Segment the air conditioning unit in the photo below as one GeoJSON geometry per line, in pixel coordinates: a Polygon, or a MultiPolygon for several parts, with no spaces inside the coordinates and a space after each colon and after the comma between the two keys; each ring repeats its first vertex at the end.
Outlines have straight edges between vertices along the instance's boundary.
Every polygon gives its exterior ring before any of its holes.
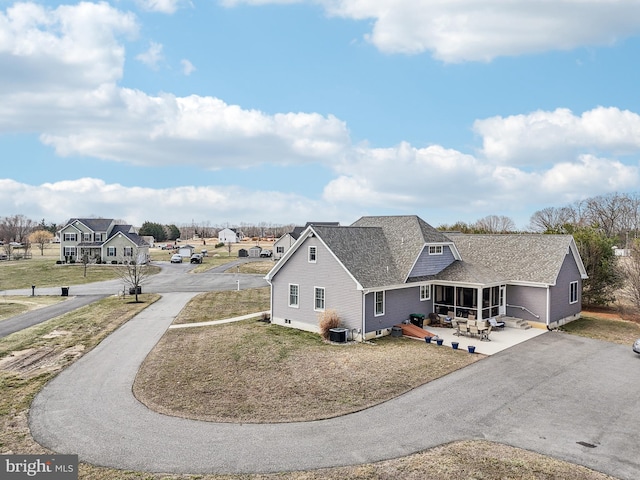
{"type": "Polygon", "coordinates": [[[345,328],[333,328],[329,330],[329,339],[331,342],[340,343],[346,343],[347,339],[347,331],[349,331],[345,328]]]}

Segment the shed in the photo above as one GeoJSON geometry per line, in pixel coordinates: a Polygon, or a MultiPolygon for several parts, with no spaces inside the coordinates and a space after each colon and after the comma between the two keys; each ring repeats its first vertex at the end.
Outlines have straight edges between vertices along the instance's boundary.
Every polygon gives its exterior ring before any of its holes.
{"type": "Polygon", "coordinates": [[[194,252],[195,251],[195,247],[191,245],[187,244],[187,245],[180,246],[179,251],[178,249],[178,254],[184,258],[190,258],[194,252]]]}
{"type": "Polygon", "coordinates": [[[256,245],[256,246],[251,247],[248,252],[248,256],[254,258],[259,258],[262,251],[262,249],[261,247],[256,245]]]}
{"type": "Polygon", "coordinates": [[[243,248],[244,249],[239,249],[238,254],[239,257],[248,257],[248,252],[247,250],[243,248]]]}

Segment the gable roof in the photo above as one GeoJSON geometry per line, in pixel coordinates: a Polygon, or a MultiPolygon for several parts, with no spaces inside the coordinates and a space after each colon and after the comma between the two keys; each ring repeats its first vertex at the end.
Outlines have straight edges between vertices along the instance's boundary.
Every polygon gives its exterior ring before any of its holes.
{"type": "Polygon", "coordinates": [[[114,220],[113,219],[97,218],[71,218],[64,225],[61,230],[70,225],[76,222],[80,222],[81,223],[94,232],[107,232],[114,220]]]}
{"type": "Polygon", "coordinates": [[[133,229],[132,225],[115,225],[107,241],[113,238],[119,234],[129,239],[132,243],[138,247],[148,246],[147,242],[140,236],[136,233],[133,233],[134,229],[133,229]]]}
{"type": "Polygon", "coordinates": [[[304,240],[302,234],[306,232],[315,233],[344,267],[363,288],[368,288],[404,284],[416,260],[426,243],[452,243],[446,236],[416,216],[378,216],[376,217],[363,217],[349,226],[336,226],[329,224],[312,224],[300,232],[298,239],[294,245],[268,275],[269,280],[275,275],[283,262],[295,251],[304,240]]]}
{"type": "Polygon", "coordinates": [[[576,245],[572,235],[523,234],[463,234],[453,233],[447,235],[453,240],[465,263],[481,266],[495,272],[497,278],[503,278],[513,283],[533,283],[554,285],[567,253],[573,255],[582,277],[587,278],[586,271],[578,253],[576,245]]]}
{"type": "MultiPolygon", "coordinates": [[[[408,277],[416,260],[422,252],[425,244],[433,244],[452,243],[449,238],[417,216],[375,216],[363,217],[352,224],[352,226],[365,227],[375,227],[380,228],[383,236],[387,243],[391,263],[395,266],[398,276],[393,283],[404,283],[408,277]]],[[[359,252],[353,250],[352,255],[356,256],[359,252]]]]}

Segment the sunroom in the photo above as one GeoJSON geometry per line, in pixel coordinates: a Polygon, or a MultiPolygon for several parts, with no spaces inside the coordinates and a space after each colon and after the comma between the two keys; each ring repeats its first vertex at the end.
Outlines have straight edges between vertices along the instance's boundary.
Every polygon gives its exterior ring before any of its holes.
{"type": "Polygon", "coordinates": [[[454,318],[467,318],[471,315],[478,319],[484,319],[506,314],[506,285],[502,284],[498,285],[484,286],[473,286],[438,284],[433,284],[434,304],[434,312],[441,315],[448,315],[454,311],[454,318]]]}

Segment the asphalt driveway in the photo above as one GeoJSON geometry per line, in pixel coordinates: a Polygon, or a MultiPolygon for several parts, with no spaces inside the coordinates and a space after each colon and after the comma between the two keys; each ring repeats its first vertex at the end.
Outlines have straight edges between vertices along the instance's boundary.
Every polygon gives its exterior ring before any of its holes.
{"type": "MultiPolygon", "coordinates": [[[[33,437],[43,445],[59,453],[79,454],[81,461],[123,469],[173,473],[229,473],[276,472],[368,463],[400,456],[461,439],[485,439],[535,451],[598,470],[622,479],[640,478],[640,405],[637,400],[640,382],[640,358],[627,347],[550,331],[378,406],[351,415],[314,422],[275,424],[226,424],[195,421],[161,415],[146,408],[133,397],[131,387],[140,364],[193,293],[168,293],[51,381],[34,400],[29,417],[33,437]]],[[[390,365],[388,375],[397,374],[390,365]]]]}

